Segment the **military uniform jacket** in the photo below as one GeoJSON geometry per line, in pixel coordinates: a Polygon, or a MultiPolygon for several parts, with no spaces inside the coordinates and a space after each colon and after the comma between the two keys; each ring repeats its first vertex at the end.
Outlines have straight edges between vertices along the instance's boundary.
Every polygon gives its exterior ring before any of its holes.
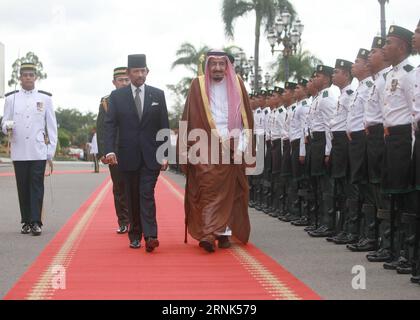
{"type": "Polygon", "coordinates": [[[372,77],[367,77],[359,82],[359,85],[354,95],[354,99],[350,106],[348,114],[347,127],[347,131],[348,133],[361,131],[365,130],[364,120],[365,110],[366,105],[370,95],[371,88],[374,86],[372,77]]]}
{"type": "Polygon", "coordinates": [[[336,132],[340,131],[345,132],[347,131],[347,119],[349,110],[351,104],[354,99],[354,92],[351,87],[351,85],[349,85],[341,90],[341,94],[338,100],[336,108],[334,112],[334,115],[330,122],[330,132],[336,132]]]}
{"type": "Polygon", "coordinates": [[[305,134],[306,118],[309,111],[309,106],[307,98],[296,103],[295,107],[292,111],[292,116],[290,120],[290,140],[292,141],[300,139],[300,156],[306,156],[305,143],[305,134]]]}
{"type": "Polygon", "coordinates": [[[383,124],[383,113],[384,95],[385,81],[387,72],[389,72],[390,68],[385,68],[378,73],[374,77],[374,84],[371,89],[369,95],[368,101],[366,105],[365,111],[364,122],[366,128],[379,124],[383,124]]]}
{"type": "Polygon", "coordinates": [[[412,72],[411,76],[412,82],[412,98],[414,111],[415,121],[417,124],[420,120],[420,66],[419,66],[412,72]]]}
{"type": "Polygon", "coordinates": [[[330,120],[333,117],[335,108],[337,102],[332,95],[329,87],[320,92],[311,107],[309,118],[309,129],[311,133],[316,132],[325,132],[326,136],[326,146],[325,155],[329,157],[331,150],[330,120]]]}
{"type": "Polygon", "coordinates": [[[285,114],[286,116],[285,109],[282,107],[278,107],[278,108],[274,110],[274,121],[273,126],[271,130],[271,139],[273,140],[277,140],[281,139],[281,133],[285,124],[285,114]]]}
{"type": "Polygon", "coordinates": [[[402,125],[412,124],[413,119],[412,115],[413,111],[413,106],[412,87],[410,74],[414,68],[409,62],[407,58],[398,65],[393,67],[391,71],[386,76],[384,99],[384,127],[392,127],[402,125]]]}
{"type": "Polygon", "coordinates": [[[271,112],[271,109],[268,107],[267,107],[263,109],[264,123],[264,132],[266,139],[266,141],[269,141],[270,139],[269,124],[269,120],[271,112]]]}
{"type": "Polygon", "coordinates": [[[257,135],[264,135],[264,114],[261,107],[258,107],[254,112],[254,134],[257,135]]]}
{"type": "Polygon", "coordinates": [[[14,121],[14,127],[12,132],[11,149],[11,159],[14,161],[34,161],[52,159],[55,153],[57,144],[57,125],[56,118],[51,98],[51,94],[41,91],[36,90],[28,91],[21,89],[21,90],[7,94],[5,100],[4,115],[2,121],[2,132],[7,135],[6,121],[14,121]]]}

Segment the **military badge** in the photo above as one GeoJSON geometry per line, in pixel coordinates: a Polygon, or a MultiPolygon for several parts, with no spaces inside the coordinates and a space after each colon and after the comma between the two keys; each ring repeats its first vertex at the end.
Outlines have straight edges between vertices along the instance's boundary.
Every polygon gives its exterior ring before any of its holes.
{"type": "Polygon", "coordinates": [[[44,110],[44,106],[43,102],[37,102],[37,111],[39,112],[43,112],[44,110]]]}
{"type": "Polygon", "coordinates": [[[398,83],[399,85],[398,79],[393,79],[391,85],[391,92],[395,92],[397,89],[398,83]]]}

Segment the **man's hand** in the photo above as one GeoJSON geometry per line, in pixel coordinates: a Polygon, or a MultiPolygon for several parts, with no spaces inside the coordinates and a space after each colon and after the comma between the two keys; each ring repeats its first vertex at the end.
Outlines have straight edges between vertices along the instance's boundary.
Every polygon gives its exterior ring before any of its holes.
{"type": "Polygon", "coordinates": [[[109,162],[108,159],[104,156],[100,158],[100,161],[104,164],[106,165],[110,163],[109,162]]]}
{"type": "Polygon", "coordinates": [[[168,160],[162,160],[162,164],[161,171],[167,171],[169,166],[168,160]]]}
{"type": "Polygon", "coordinates": [[[47,160],[47,162],[44,176],[47,177],[51,176],[53,173],[53,171],[54,169],[52,160],[47,160]]]}
{"type": "Polygon", "coordinates": [[[325,160],[324,158],[325,164],[328,168],[330,164],[330,156],[325,156],[325,160]]]}
{"type": "Polygon", "coordinates": [[[300,156],[299,159],[300,164],[303,165],[305,164],[305,158],[307,157],[303,156],[300,156]]]}
{"type": "Polygon", "coordinates": [[[305,144],[309,144],[309,140],[307,136],[305,136],[305,141],[304,142],[305,144]]]}
{"type": "Polygon", "coordinates": [[[107,161],[109,165],[113,166],[118,165],[118,163],[117,158],[115,154],[110,154],[106,157],[106,161],[107,161]]]}

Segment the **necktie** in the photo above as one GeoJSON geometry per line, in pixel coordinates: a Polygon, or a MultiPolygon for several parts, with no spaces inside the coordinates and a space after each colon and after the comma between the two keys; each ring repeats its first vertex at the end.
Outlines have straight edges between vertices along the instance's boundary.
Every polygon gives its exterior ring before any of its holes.
{"type": "Polygon", "coordinates": [[[142,102],[140,96],[141,89],[139,88],[137,88],[135,92],[136,92],[135,99],[135,103],[138,113],[139,119],[141,122],[142,116],[142,102]]]}

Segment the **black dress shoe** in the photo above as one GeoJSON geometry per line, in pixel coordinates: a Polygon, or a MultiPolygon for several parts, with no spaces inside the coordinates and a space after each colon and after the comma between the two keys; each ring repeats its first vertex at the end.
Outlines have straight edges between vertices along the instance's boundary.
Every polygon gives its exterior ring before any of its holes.
{"type": "Polygon", "coordinates": [[[118,230],[117,231],[118,234],[124,234],[128,232],[128,227],[126,226],[120,226],[118,230]]]}
{"type": "Polygon", "coordinates": [[[155,248],[159,247],[159,243],[158,239],[154,238],[148,238],[146,241],[146,251],[150,253],[151,252],[153,252],[155,248]]]}
{"type": "Polygon", "coordinates": [[[130,248],[135,249],[139,249],[141,248],[141,244],[139,240],[135,240],[130,243],[130,248]]]}
{"type": "Polygon", "coordinates": [[[24,223],[21,229],[21,234],[30,234],[31,232],[31,228],[30,224],[25,223],[25,225],[24,223]]]}
{"type": "Polygon", "coordinates": [[[31,228],[32,235],[35,236],[40,236],[42,232],[41,226],[37,223],[34,223],[31,228]]]}
{"type": "Polygon", "coordinates": [[[326,240],[329,242],[333,242],[344,239],[347,239],[347,233],[345,231],[341,231],[339,234],[333,237],[328,237],[326,240]]]}
{"type": "Polygon", "coordinates": [[[415,276],[411,277],[410,281],[413,283],[420,284],[420,276],[415,276]]]}
{"type": "Polygon", "coordinates": [[[387,249],[383,249],[383,248],[371,254],[368,254],[367,256],[367,260],[370,262],[391,262],[393,259],[394,258],[392,252],[387,249]]]}
{"type": "Polygon", "coordinates": [[[377,242],[378,241],[366,238],[364,239],[363,239],[356,244],[351,244],[347,245],[347,247],[350,251],[357,252],[369,252],[376,249],[377,245],[377,242]]]}
{"type": "Polygon", "coordinates": [[[354,234],[347,234],[347,237],[338,239],[337,237],[334,242],[335,244],[340,245],[353,244],[358,243],[360,237],[354,234]]]}
{"type": "Polygon", "coordinates": [[[199,245],[200,247],[205,249],[207,252],[211,253],[215,252],[214,244],[208,241],[204,240],[202,241],[200,241],[199,245]]]}
{"type": "Polygon", "coordinates": [[[225,249],[227,249],[231,247],[231,243],[228,236],[219,236],[218,238],[217,236],[218,244],[218,248],[225,249]]]}
{"type": "Polygon", "coordinates": [[[306,232],[314,231],[318,228],[314,225],[311,225],[307,227],[303,230],[306,232]]]}
{"type": "Polygon", "coordinates": [[[296,221],[292,221],[291,224],[298,227],[306,227],[310,225],[310,223],[307,217],[302,217],[302,218],[296,221]]]}

